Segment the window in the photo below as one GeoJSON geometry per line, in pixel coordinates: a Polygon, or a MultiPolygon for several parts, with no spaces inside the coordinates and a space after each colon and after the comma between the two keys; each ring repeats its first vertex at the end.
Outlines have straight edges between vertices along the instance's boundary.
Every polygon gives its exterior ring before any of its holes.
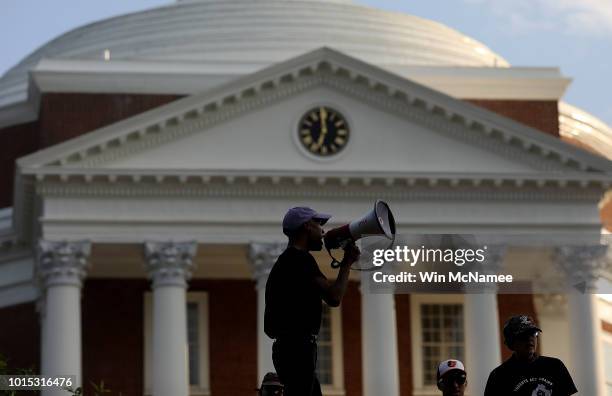
{"type": "Polygon", "coordinates": [[[340,308],[331,308],[323,303],[322,321],[318,341],[318,351],[317,374],[322,387],[323,394],[327,396],[340,395],[344,395],[344,384],[342,354],[342,338],[341,317],[340,308]]]}
{"type": "Polygon", "coordinates": [[[414,395],[432,394],[436,388],[436,373],[439,362],[451,358],[457,359],[465,362],[464,314],[463,305],[463,295],[424,295],[412,294],[411,299],[411,305],[412,311],[411,326],[413,342],[413,361],[415,365],[413,372],[415,388],[414,395]]]}
{"type": "MultiPolygon", "coordinates": [[[[210,395],[209,379],[208,342],[208,304],[207,293],[203,292],[191,292],[187,294],[187,303],[186,307],[187,319],[187,327],[188,373],[191,395],[210,395]]],[[[152,395],[152,293],[146,293],[144,303],[144,330],[145,354],[144,358],[145,380],[145,394],[152,395]]]]}
{"type": "Polygon", "coordinates": [[[421,304],[420,309],[423,361],[423,383],[426,385],[436,385],[436,367],[440,361],[450,358],[454,358],[463,361],[464,357],[463,328],[463,306],[460,304],[454,304],[446,303],[444,304],[421,304]]]}

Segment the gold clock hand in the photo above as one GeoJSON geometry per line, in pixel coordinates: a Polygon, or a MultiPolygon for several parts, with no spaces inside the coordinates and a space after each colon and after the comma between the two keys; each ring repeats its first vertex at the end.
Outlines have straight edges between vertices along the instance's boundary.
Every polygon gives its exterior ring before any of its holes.
{"type": "Polygon", "coordinates": [[[321,147],[325,139],[325,135],[328,133],[326,121],[327,119],[327,113],[325,108],[321,106],[320,111],[321,131],[317,143],[317,149],[321,147]]]}
{"type": "Polygon", "coordinates": [[[326,109],[323,107],[321,107],[320,110],[321,128],[323,132],[324,130],[326,134],[327,132],[327,124],[326,126],[327,114],[326,109]]]}

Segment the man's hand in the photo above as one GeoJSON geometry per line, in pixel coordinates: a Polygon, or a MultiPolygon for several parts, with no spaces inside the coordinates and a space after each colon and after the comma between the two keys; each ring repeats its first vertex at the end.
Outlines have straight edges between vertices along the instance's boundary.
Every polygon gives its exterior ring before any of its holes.
{"type": "Polygon", "coordinates": [[[356,246],[354,242],[350,242],[345,246],[344,251],[344,256],[341,263],[342,266],[350,266],[354,263],[359,260],[360,255],[360,251],[358,247],[356,246]]]}
{"type": "Polygon", "coordinates": [[[340,268],[336,279],[334,282],[330,282],[322,275],[315,280],[320,289],[322,297],[329,306],[335,307],[339,306],[346,291],[350,272],[350,266],[359,259],[360,251],[352,241],[344,249],[344,256],[340,264],[340,268]]]}

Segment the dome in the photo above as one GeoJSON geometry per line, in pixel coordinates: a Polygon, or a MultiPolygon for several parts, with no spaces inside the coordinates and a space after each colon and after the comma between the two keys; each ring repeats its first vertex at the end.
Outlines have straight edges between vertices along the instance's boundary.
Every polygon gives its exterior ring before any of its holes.
{"type": "Polygon", "coordinates": [[[507,62],[484,45],[442,24],[411,15],[384,11],[352,3],[346,0],[184,0],[166,6],[106,19],[72,30],[45,44],[7,72],[0,80],[0,98],[26,93],[27,73],[41,58],[91,60],[102,60],[106,51],[112,59],[138,61],[175,62],[194,62],[202,65],[212,72],[225,73],[229,70],[253,71],[323,46],[327,46],[380,67],[400,67],[404,65],[473,66],[508,66],[507,62]]]}

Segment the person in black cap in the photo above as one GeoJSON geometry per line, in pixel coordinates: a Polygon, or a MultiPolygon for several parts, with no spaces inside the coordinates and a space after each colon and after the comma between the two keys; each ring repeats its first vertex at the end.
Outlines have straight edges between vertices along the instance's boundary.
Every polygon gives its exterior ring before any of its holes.
{"type": "Polygon", "coordinates": [[[266,284],[265,301],[264,330],[269,337],[275,340],[273,347],[273,362],[284,388],[285,396],[321,396],[321,388],[316,375],[317,347],[316,340],[321,323],[322,301],[333,307],[339,306],[347,288],[350,267],[359,257],[360,251],[353,243],[346,246],[337,278],[331,283],[320,271],[314,258],[309,252],[322,250],[323,244],[323,226],[332,215],[323,214],[306,207],[295,207],[288,211],[283,220],[283,233],[289,237],[288,247],[279,257],[271,270],[266,284]]]}
{"type": "Polygon", "coordinates": [[[277,374],[273,372],[267,372],[264,377],[261,385],[259,389],[257,389],[258,393],[258,396],[283,396],[283,384],[281,383],[277,374]]]}
{"type": "Polygon", "coordinates": [[[437,370],[437,388],[441,391],[443,396],[464,396],[467,384],[467,374],[464,365],[460,360],[450,359],[440,363],[437,370]]]}
{"type": "Polygon", "coordinates": [[[577,393],[576,387],[567,369],[561,360],[549,357],[541,356],[536,353],[538,336],[543,331],[536,326],[532,318],[526,315],[513,316],[507,321],[503,329],[504,341],[507,347],[513,351],[513,355],[490,373],[485,390],[485,396],[502,396],[506,395],[519,396],[568,396],[577,393]]]}

